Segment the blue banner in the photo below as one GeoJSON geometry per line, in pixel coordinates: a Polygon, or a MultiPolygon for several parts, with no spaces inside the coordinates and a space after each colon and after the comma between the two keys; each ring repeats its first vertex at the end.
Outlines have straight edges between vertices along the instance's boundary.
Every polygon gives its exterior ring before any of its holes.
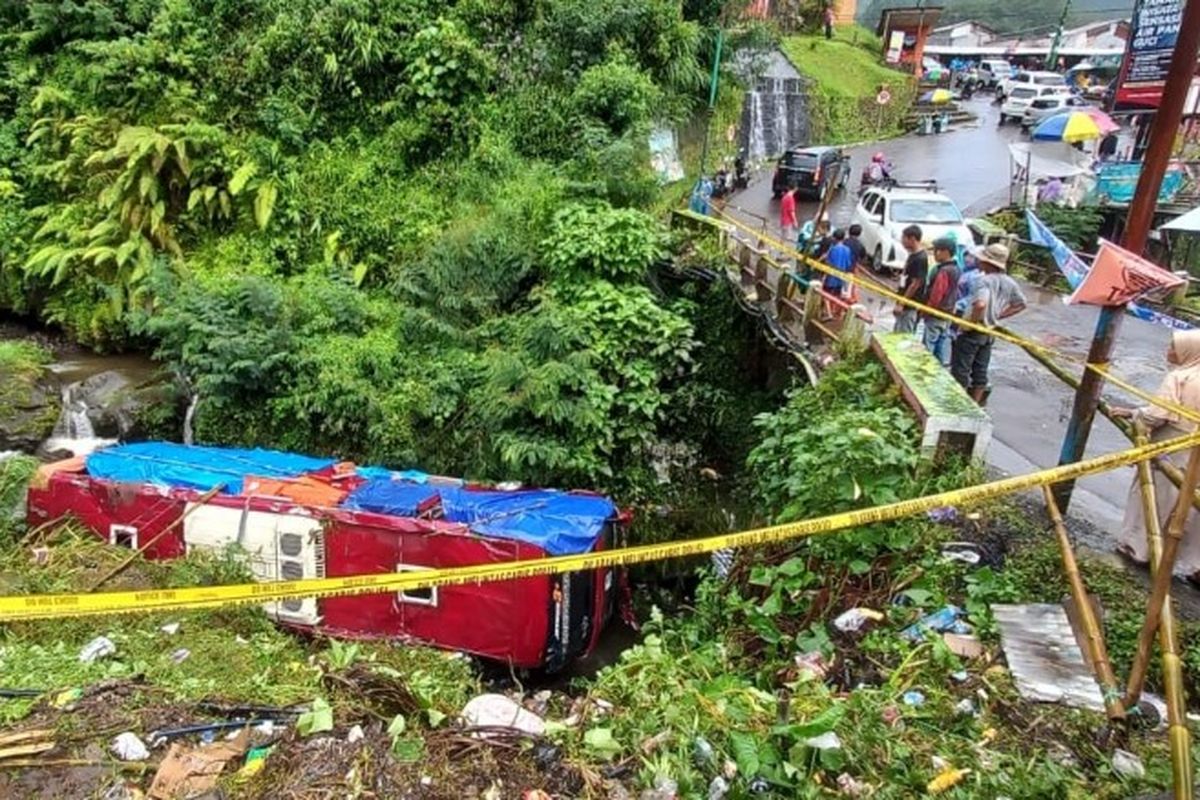
{"type": "MultiPolygon", "coordinates": [[[[1030,242],[1049,248],[1057,265],[1072,289],[1077,287],[1091,268],[1044,224],[1031,209],[1027,209],[1027,216],[1030,242]]],[[[1189,330],[1193,328],[1191,324],[1136,303],[1131,303],[1126,306],[1127,313],[1142,320],[1177,330],[1189,330]]]]}
{"type": "MultiPolygon", "coordinates": [[[[1141,170],[1141,162],[1108,162],[1100,165],[1096,173],[1096,185],[1089,199],[1095,199],[1097,203],[1103,198],[1111,203],[1126,204],[1131,202],[1137,186],[1141,170]]],[[[1171,202],[1183,186],[1185,177],[1183,170],[1177,169],[1168,169],[1162,181],[1159,192],[1159,202],[1171,202]]]]}

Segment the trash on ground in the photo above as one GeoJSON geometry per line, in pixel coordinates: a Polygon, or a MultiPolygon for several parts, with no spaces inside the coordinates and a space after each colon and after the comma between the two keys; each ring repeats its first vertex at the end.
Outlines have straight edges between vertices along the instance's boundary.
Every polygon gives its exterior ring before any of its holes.
{"type": "Polygon", "coordinates": [[[834,626],[839,630],[845,632],[852,632],[860,630],[868,621],[880,621],[885,617],[882,613],[873,609],[865,608],[852,608],[839,615],[833,622],[834,626]]]}
{"type": "Polygon", "coordinates": [[[958,562],[968,566],[977,566],[983,559],[983,554],[977,544],[969,542],[950,542],[943,545],[941,549],[941,561],[946,562],[958,562]]]}
{"type": "Polygon", "coordinates": [[[272,748],[268,746],[251,748],[246,754],[245,761],[243,765],[236,774],[238,781],[244,781],[249,779],[260,773],[265,766],[267,757],[270,753],[272,748]]]}
{"type": "Polygon", "coordinates": [[[974,659],[980,657],[983,653],[983,648],[981,643],[975,636],[948,632],[943,634],[942,638],[948,649],[954,654],[967,659],[974,659]]]}
{"type": "Polygon", "coordinates": [[[1097,711],[1105,711],[1100,688],[1085,661],[1066,613],[1059,604],[996,605],[991,607],[1000,632],[1001,644],[1019,693],[1025,699],[1039,702],[1064,703],[1069,706],[1097,711]]]}
{"type": "Polygon", "coordinates": [[[521,796],[521,800],[552,800],[551,796],[543,790],[539,789],[530,789],[524,791],[521,796]]]}
{"type": "Polygon", "coordinates": [[[927,516],[931,521],[939,523],[947,523],[956,521],[958,514],[957,509],[953,506],[944,506],[931,509],[927,512],[927,516]]]}
{"type": "Polygon", "coordinates": [[[186,660],[191,654],[189,649],[185,648],[179,648],[171,654],[171,659],[175,664],[179,664],[186,660]]]}
{"type": "Polygon", "coordinates": [[[1168,720],[1167,706],[1163,698],[1148,692],[1143,692],[1137,705],[1133,712],[1139,715],[1147,728],[1161,732],[1167,728],[1168,720]]]}
{"type": "Polygon", "coordinates": [[[656,779],[653,789],[644,790],[641,794],[639,800],[676,800],[678,793],[678,786],[677,782],[667,776],[659,775],[656,779]]]}
{"type": "Polygon", "coordinates": [[[799,672],[800,676],[809,675],[817,680],[824,681],[832,665],[822,652],[818,650],[795,655],[794,660],[799,672]]]}
{"type": "Polygon", "coordinates": [[[923,640],[928,632],[942,633],[949,631],[954,633],[967,634],[972,632],[969,626],[960,620],[964,613],[962,609],[953,605],[948,605],[938,611],[924,617],[902,631],[901,636],[912,642],[919,642],[923,640]]]}
{"type": "Polygon", "coordinates": [[[868,797],[872,792],[872,788],[870,785],[858,780],[847,773],[841,773],[837,778],[836,782],[840,793],[850,797],[868,797]]]}
{"type": "Polygon", "coordinates": [[[882,709],[881,714],[881,718],[884,723],[889,726],[893,726],[902,719],[902,715],[899,709],[895,706],[890,705],[882,709]]]}
{"type": "Polygon", "coordinates": [[[366,737],[360,724],[356,724],[347,732],[346,742],[351,744],[359,741],[366,737]]]}
{"type": "Polygon", "coordinates": [[[507,696],[499,694],[484,694],[474,698],[465,705],[461,713],[462,722],[468,727],[485,728],[508,728],[520,731],[533,736],[541,736],[545,731],[545,721],[540,717],[528,711],[507,696]]]}
{"type": "Polygon", "coordinates": [[[722,774],[727,780],[732,781],[736,776],[738,772],[738,767],[735,761],[726,758],[722,768],[722,774]]]}
{"type": "Polygon", "coordinates": [[[131,732],[124,732],[115,737],[112,741],[110,749],[117,758],[123,761],[142,761],[148,759],[150,755],[148,748],[137,735],[131,732]]]}
{"type": "Polygon", "coordinates": [[[902,696],[902,702],[907,705],[915,707],[919,707],[925,703],[925,696],[922,692],[915,690],[908,690],[902,696]]]}
{"type": "Polygon", "coordinates": [[[969,673],[965,670],[960,670],[950,674],[950,677],[957,683],[965,683],[970,677],[969,673]]]}
{"type": "Polygon", "coordinates": [[[178,621],[161,626],[159,629],[162,633],[169,635],[174,635],[179,632],[181,625],[178,621]]]}
{"type": "Polygon", "coordinates": [[[767,793],[770,789],[770,783],[764,778],[760,776],[753,779],[750,783],[748,787],[749,792],[753,794],[762,794],[767,793]]]}
{"type": "Polygon", "coordinates": [[[1145,768],[1142,761],[1137,755],[1121,749],[1116,749],[1112,757],[1112,765],[1115,772],[1123,777],[1139,779],[1145,777],[1145,768]]]}
{"type": "Polygon", "coordinates": [[[975,716],[975,706],[971,699],[965,698],[955,705],[954,709],[956,716],[975,716]]]}
{"type": "Polygon", "coordinates": [[[114,654],[116,651],[116,645],[108,638],[104,636],[99,636],[89,642],[81,651],[79,657],[79,662],[90,664],[101,658],[114,654]]]}
{"type": "Polygon", "coordinates": [[[73,687],[57,693],[52,699],[51,704],[54,708],[62,710],[67,710],[83,696],[83,692],[81,688],[73,687]]]}
{"type": "Polygon", "coordinates": [[[928,793],[932,795],[940,794],[948,791],[960,783],[972,771],[969,769],[955,769],[951,767],[947,767],[928,783],[926,788],[928,793]]]}
{"type": "Polygon", "coordinates": [[[803,744],[818,750],[837,750],[842,748],[842,742],[835,732],[830,731],[814,737],[807,738],[803,740],[803,744]]]}
{"type": "Polygon", "coordinates": [[[731,788],[729,782],[722,776],[718,775],[712,779],[709,785],[707,795],[707,800],[724,800],[731,788]]]}
{"type": "Polygon", "coordinates": [[[214,787],[229,762],[242,756],[248,749],[248,733],[244,732],[232,742],[224,742],[202,747],[191,747],[179,742],[173,743],[160,765],[149,790],[149,797],[159,800],[172,800],[178,797],[191,797],[205,792],[214,787]]]}

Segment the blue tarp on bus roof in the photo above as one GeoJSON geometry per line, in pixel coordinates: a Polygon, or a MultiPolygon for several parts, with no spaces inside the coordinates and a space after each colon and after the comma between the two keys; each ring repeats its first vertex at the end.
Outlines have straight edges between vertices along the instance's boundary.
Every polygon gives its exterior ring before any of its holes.
{"type": "Polygon", "coordinates": [[[443,519],[466,524],[479,535],[523,541],[540,547],[552,556],[588,552],[593,548],[607,521],[616,515],[617,509],[609,499],[598,495],[574,494],[551,490],[495,491],[474,490],[457,487],[421,485],[390,478],[376,478],[363,485],[347,498],[344,507],[389,514],[414,515],[418,505],[436,495],[440,497],[443,519]]]}
{"type": "MultiPolygon", "coordinates": [[[[400,516],[417,516],[425,502],[438,498],[438,487],[393,479],[389,474],[382,477],[372,478],[353,491],[342,503],[343,508],[400,516]]],[[[360,469],[358,473],[363,474],[364,470],[360,469]]]]}
{"type": "Polygon", "coordinates": [[[332,459],[323,459],[264,449],[245,449],[188,445],[164,442],[143,442],[105,448],[89,455],[86,462],[87,473],[94,477],[121,482],[136,482],[206,491],[224,483],[223,494],[240,494],[244,477],[248,475],[279,478],[295,477],[304,473],[327,468],[335,463],[332,459]]]}

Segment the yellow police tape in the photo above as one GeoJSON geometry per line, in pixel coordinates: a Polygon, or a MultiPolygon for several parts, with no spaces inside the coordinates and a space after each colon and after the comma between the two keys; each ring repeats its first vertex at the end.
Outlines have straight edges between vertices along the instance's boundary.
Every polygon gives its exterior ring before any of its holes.
{"type": "Polygon", "coordinates": [[[967,505],[1025,489],[1072,480],[1200,445],[1200,432],[1033,473],[890,504],[740,532],[678,542],[638,546],[607,551],[532,560],[449,568],[281,582],[83,594],[0,596],[0,621],[13,621],[108,615],[123,613],[198,609],[299,598],[350,596],[496,581],[614,567],[708,553],[718,550],[770,544],[919,514],[939,507],[967,505]]]}
{"type": "Polygon", "coordinates": [[[714,207],[715,214],[728,224],[738,228],[768,244],[786,255],[794,258],[819,272],[837,277],[923,314],[951,322],[963,329],[974,331],[1014,344],[1024,349],[1073,363],[1095,372],[1116,386],[1147,403],[1169,410],[1181,419],[1200,423],[1200,412],[1149,393],[1113,374],[1106,364],[1090,363],[1085,360],[1062,353],[1005,329],[990,327],[929,306],[900,294],[877,282],[854,273],[845,273],[810,257],[792,245],[755,229],[723,210],[714,207]]]}

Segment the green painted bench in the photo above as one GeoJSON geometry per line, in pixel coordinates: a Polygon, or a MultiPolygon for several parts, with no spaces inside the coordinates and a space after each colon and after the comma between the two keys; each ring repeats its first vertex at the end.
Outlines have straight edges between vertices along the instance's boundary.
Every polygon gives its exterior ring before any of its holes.
{"type": "Polygon", "coordinates": [[[936,458],[949,453],[959,453],[981,461],[984,457],[992,435],[992,423],[988,414],[976,404],[933,355],[926,350],[915,335],[902,333],[873,333],[871,340],[872,351],[885,367],[923,426],[922,453],[936,458]]]}

